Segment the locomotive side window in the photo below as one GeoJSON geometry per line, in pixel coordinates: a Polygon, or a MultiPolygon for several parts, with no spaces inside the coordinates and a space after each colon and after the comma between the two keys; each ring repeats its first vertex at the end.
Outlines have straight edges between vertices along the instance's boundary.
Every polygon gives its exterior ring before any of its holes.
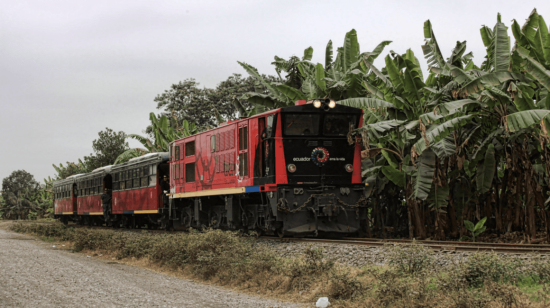
{"type": "Polygon", "coordinates": [[[134,169],[133,187],[134,188],[138,188],[140,187],[140,183],[139,170],[137,167],[136,169],[134,169]]]}
{"type": "MultiPolygon", "coordinates": [[[[239,175],[242,176],[248,176],[248,165],[247,148],[248,144],[247,143],[248,135],[247,126],[244,126],[239,128],[239,136],[238,140],[239,148],[239,175]]],[[[229,161],[232,159],[228,159],[229,161]]]]}
{"type": "Polygon", "coordinates": [[[283,119],[284,124],[283,125],[285,135],[296,136],[307,136],[318,135],[319,127],[319,114],[285,114],[283,119]]]}
{"type": "Polygon", "coordinates": [[[187,183],[196,181],[195,180],[195,163],[189,163],[185,165],[185,182],[187,183]]]}
{"type": "Polygon", "coordinates": [[[268,116],[267,117],[266,134],[266,138],[268,138],[272,137],[273,125],[274,119],[274,115],[270,115],[268,116]]]}
{"type": "Polygon", "coordinates": [[[245,126],[240,128],[239,129],[239,150],[246,150],[247,148],[247,139],[248,134],[247,130],[247,126],[245,126]]]}
{"type": "Polygon", "coordinates": [[[216,135],[212,135],[210,138],[210,143],[211,151],[212,153],[216,151],[216,135]]]}
{"type": "Polygon", "coordinates": [[[357,115],[333,114],[327,114],[324,119],[323,130],[323,135],[334,136],[346,136],[350,130],[356,127],[357,119],[357,115]]]}
{"type": "Polygon", "coordinates": [[[126,189],[128,189],[132,188],[132,183],[131,179],[127,179],[125,182],[126,189]]]}
{"type": "Polygon", "coordinates": [[[185,155],[186,157],[195,155],[195,141],[190,141],[185,144],[185,155]]]}
{"type": "Polygon", "coordinates": [[[180,146],[178,145],[176,146],[175,147],[175,160],[179,160],[180,158],[180,146]]]}

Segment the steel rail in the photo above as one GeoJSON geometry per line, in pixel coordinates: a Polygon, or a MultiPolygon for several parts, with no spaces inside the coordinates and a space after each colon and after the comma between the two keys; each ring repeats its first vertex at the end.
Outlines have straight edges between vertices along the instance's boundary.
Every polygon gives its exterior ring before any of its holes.
{"type": "MultiPolygon", "coordinates": [[[[504,246],[498,246],[493,243],[489,243],[490,245],[482,245],[486,243],[475,243],[478,245],[455,245],[456,243],[471,244],[474,243],[453,242],[437,243],[437,241],[415,241],[417,243],[438,251],[472,252],[483,251],[492,251],[496,253],[521,254],[533,253],[544,254],[550,254],[550,248],[546,247],[517,247],[513,244],[507,244],[504,246]]],[[[288,238],[268,237],[262,236],[261,239],[266,239],[287,242],[311,242],[315,243],[344,244],[375,247],[381,247],[388,244],[392,244],[408,243],[406,242],[398,242],[390,240],[386,240],[386,241],[378,239],[371,240],[367,239],[325,239],[303,238],[288,238]]],[[[407,242],[411,243],[412,241],[407,242]]]]}
{"type": "MultiPolygon", "coordinates": [[[[472,246],[495,247],[502,247],[519,248],[523,248],[550,249],[550,245],[544,244],[525,244],[521,243],[517,244],[509,243],[501,243],[479,242],[469,242],[447,241],[421,240],[415,240],[416,243],[435,244],[445,245],[462,246],[472,246]]],[[[412,243],[413,240],[407,239],[388,239],[366,238],[349,238],[345,237],[344,239],[348,240],[361,241],[366,241],[370,242],[377,241],[388,243],[412,243]]]]}

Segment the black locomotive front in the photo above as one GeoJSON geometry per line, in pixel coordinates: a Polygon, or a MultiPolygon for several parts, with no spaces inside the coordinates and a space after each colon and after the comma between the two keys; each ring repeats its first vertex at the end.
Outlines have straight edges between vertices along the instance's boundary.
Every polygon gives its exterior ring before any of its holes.
{"type": "MultiPolygon", "coordinates": [[[[277,185],[277,191],[268,193],[272,208],[277,210],[277,220],[281,222],[284,234],[293,235],[351,234],[359,231],[366,216],[366,200],[360,174],[360,148],[350,136],[351,131],[359,127],[363,110],[336,104],[328,100],[317,100],[312,103],[294,106],[280,109],[283,151],[288,183],[284,185],[277,185]]],[[[275,157],[276,163],[283,163],[282,159],[275,157]]]]}

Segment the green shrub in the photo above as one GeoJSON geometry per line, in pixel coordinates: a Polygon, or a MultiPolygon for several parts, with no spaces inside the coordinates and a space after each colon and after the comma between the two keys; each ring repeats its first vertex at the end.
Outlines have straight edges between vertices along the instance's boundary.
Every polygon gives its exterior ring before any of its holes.
{"type": "Polygon", "coordinates": [[[336,299],[342,300],[346,300],[351,299],[363,294],[367,289],[359,280],[359,279],[350,272],[348,268],[335,267],[330,271],[329,278],[330,283],[331,281],[330,297],[336,299]]]}
{"type": "Polygon", "coordinates": [[[327,257],[323,254],[323,248],[312,248],[309,245],[304,251],[304,255],[302,259],[295,260],[286,265],[289,267],[286,271],[285,275],[292,277],[296,277],[313,275],[317,275],[329,272],[334,266],[334,260],[327,257]]]}
{"type": "Polygon", "coordinates": [[[187,254],[188,248],[188,234],[171,234],[161,236],[155,239],[149,249],[149,256],[151,260],[159,263],[169,265],[176,268],[184,266],[188,258],[187,254]]]}
{"type": "Polygon", "coordinates": [[[61,223],[57,222],[52,223],[32,223],[28,224],[18,223],[13,224],[8,228],[12,231],[20,233],[30,233],[35,234],[40,236],[60,238],[62,240],[72,240],[74,233],[74,228],[69,228],[61,223]]]}
{"type": "Polygon", "coordinates": [[[541,281],[546,282],[550,282],[550,260],[546,258],[547,259],[540,257],[542,256],[537,256],[533,258],[532,258],[530,263],[529,270],[531,274],[541,281]]]}
{"type": "Polygon", "coordinates": [[[518,258],[501,258],[494,253],[481,253],[477,252],[469,256],[468,259],[463,266],[463,273],[464,277],[470,286],[477,287],[481,286],[485,280],[496,282],[515,282],[525,274],[521,271],[522,263],[518,258]]]}
{"type": "Polygon", "coordinates": [[[403,273],[414,275],[422,273],[429,269],[435,261],[434,252],[428,247],[413,242],[412,244],[404,245],[387,245],[387,259],[388,265],[403,273]]]}
{"type": "Polygon", "coordinates": [[[99,230],[79,228],[75,230],[73,241],[73,249],[78,252],[85,249],[94,250],[98,249],[113,252],[117,251],[123,248],[126,241],[123,235],[119,232],[108,230],[99,230]]]}
{"type": "Polygon", "coordinates": [[[129,257],[142,258],[150,255],[152,249],[154,245],[157,238],[152,236],[146,235],[144,234],[143,236],[139,236],[132,238],[128,238],[117,253],[117,259],[121,259],[129,257]]]}

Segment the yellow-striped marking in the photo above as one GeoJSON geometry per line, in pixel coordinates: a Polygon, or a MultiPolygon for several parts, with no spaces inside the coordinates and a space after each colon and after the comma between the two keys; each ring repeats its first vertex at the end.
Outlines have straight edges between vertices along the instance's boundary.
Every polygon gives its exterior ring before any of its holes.
{"type": "Polygon", "coordinates": [[[135,209],[134,214],[153,214],[158,213],[158,210],[136,210],[135,209]]]}
{"type": "Polygon", "coordinates": [[[65,215],[72,215],[75,213],[71,212],[63,212],[60,214],[65,215]]]}
{"type": "Polygon", "coordinates": [[[197,197],[206,196],[217,195],[232,194],[236,194],[245,193],[246,191],[246,187],[239,187],[237,188],[229,188],[210,190],[192,192],[172,194],[171,198],[180,198],[197,197]]]}
{"type": "Polygon", "coordinates": [[[91,212],[87,215],[103,215],[103,212],[91,212]]]}

